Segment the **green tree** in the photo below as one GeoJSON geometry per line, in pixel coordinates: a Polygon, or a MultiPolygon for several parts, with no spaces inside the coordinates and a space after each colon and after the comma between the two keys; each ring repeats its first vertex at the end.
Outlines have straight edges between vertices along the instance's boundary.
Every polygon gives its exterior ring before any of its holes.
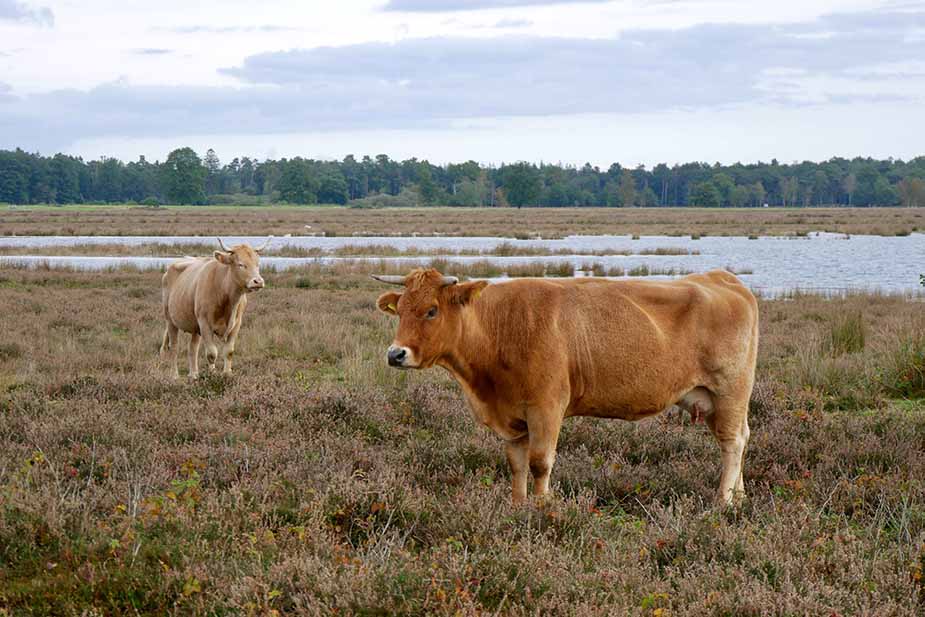
{"type": "Polygon", "coordinates": [[[897,186],[897,192],[900,198],[902,205],[906,207],[916,207],[925,206],[925,181],[919,178],[912,177],[901,180],[897,186]]]}
{"type": "Polygon", "coordinates": [[[721,193],[713,183],[705,180],[694,185],[692,189],[690,199],[692,204],[698,207],[719,207],[722,201],[721,193]]]}
{"type": "Polygon", "coordinates": [[[206,195],[213,195],[221,192],[221,178],[222,170],[220,161],[214,150],[209,148],[203,160],[203,165],[206,171],[206,178],[205,187],[206,195]]]}
{"type": "Polygon", "coordinates": [[[319,180],[315,175],[310,161],[297,157],[291,160],[281,162],[282,168],[277,188],[282,199],[287,202],[297,204],[311,204],[317,202],[317,194],[321,185],[319,180]]]}
{"type": "Polygon", "coordinates": [[[729,206],[732,200],[731,197],[736,184],[728,174],[721,172],[714,175],[711,181],[720,193],[720,205],[725,206],[729,206]]]}
{"type": "Polygon", "coordinates": [[[502,181],[504,194],[508,203],[518,208],[524,206],[537,205],[542,189],[540,174],[536,167],[529,163],[522,162],[505,166],[502,170],[502,181]]]}
{"type": "Polygon", "coordinates": [[[852,173],[847,174],[842,181],[842,188],[849,199],[847,202],[850,207],[852,204],[852,198],[857,188],[857,177],[852,173]]]}
{"type": "Polygon", "coordinates": [[[343,174],[337,168],[325,170],[320,179],[320,183],[317,194],[317,198],[320,203],[346,204],[348,200],[348,187],[347,182],[343,174]]]}
{"type": "Polygon", "coordinates": [[[741,208],[747,205],[750,198],[750,191],[749,187],[737,185],[732,190],[730,193],[729,205],[735,208],[741,208]]]}
{"type": "Polygon", "coordinates": [[[756,181],[749,189],[750,197],[754,206],[756,207],[760,207],[765,203],[766,191],[761,181],[756,181]]]}
{"type": "Polygon", "coordinates": [[[165,195],[169,203],[180,204],[205,204],[205,186],[206,170],[199,157],[194,150],[188,147],[184,147],[171,152],[161,167],[162,179],[165,195]]]}
{"type": "Polygon", "coordinates": [[[628,169],[623,169],[622,172],[618,192],[619,190],[620,205],[623,207],[633,207],[636,203],[636,191],[635,180],[632,171],[628,169]]]}

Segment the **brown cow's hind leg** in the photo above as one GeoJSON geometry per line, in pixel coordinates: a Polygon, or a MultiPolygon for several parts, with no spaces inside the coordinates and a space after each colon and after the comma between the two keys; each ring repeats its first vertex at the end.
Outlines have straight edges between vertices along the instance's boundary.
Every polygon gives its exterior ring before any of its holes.
{"type": "Polygon", "coordinates": [[[528,453],[529,443],[527,437],[523,437],[517,440],[506,442],[505,449],[507,458],[512,474],[512,501],[514,505],[520,505],[526,500],[527,492],[528,453]]]}
{"type": "Polygon", "coordinates": [[[716,500],[719,505],[731,505],[736,501],[744,497],[743,466],[744,453],[749,436],[747,419],[748,397],[743,400],[716,397],[714,412],[707,417],[707,423],[719,443],[722,459],[722,471],[716,500]]]}
{"type": "Polygon", "coordinates": [[[548,494],[551,471],[555,461],[557,443],[561,425],[561,414],[542,411],[536,414],[528,414],[528,464],[534,479],[534,496],[542,497],[548,494]]]}

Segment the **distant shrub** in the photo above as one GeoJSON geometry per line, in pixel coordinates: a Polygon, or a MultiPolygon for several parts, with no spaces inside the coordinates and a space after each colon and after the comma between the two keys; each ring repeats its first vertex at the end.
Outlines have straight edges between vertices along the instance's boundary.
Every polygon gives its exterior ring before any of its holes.
{"type": "Polygon", "coordinates": [[[160,201],[154,197],[148,197],[141,201],[141,205],[153,207],[160,207],[160,201]]]}
{"type": "Polygon", "coordinates": [[[575,269],[573,264],[569,262],[557,262],[559,263],[548,264],[546,268],[546,276],[569,277],[574,276],[575,269]]]}
{"type": "Polygon", "coordinates": [[[229,205],[248,206],[267,205],[267,200],[265,197],[243,193],[237,193],[233,194],[218,194],[212,195],[207,198],[208,205],[229,205]]]}
{"type": "Polygon", "coordinates": [[[852,353],[857,353],[865,349],[866,329],[862,316],[859,312],[842,316],[831,324],[825,342],[825,349],[834,356],[852,353]]]}
{"type": "Polygon", "coordinates": [[[424,205],[417,191],[406,187],[398,195],[382,194],[373,194],[363,198],[354,200],[349,202],[348,206],[352,208],[375,208],[398,207],[416,207],[424,205]]]}

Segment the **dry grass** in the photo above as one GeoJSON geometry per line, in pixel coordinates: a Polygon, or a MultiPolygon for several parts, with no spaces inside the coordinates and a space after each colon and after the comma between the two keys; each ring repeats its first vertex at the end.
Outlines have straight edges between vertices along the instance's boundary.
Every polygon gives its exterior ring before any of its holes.
{"type": "Polygon", "coordinates": [[[902,235],[925,229],[925,208],[700,209],[642,208],[548,208],[510,209],[432,208],[367,210],[331,207],[197,207],[149,209],[109,206],[0,210],[0,235],[200,235],[212,237],[216,234],[244,235],[320,233],[330,235],[425,235],[531,237],[557,238],[568,234],[623,235],[692,235],[696,237],[711,235],[799,235],[818,230],[856,234],[902,235]]]}
{"type": "MultiPolygon", "coordinates": [[[[598,250],[563,248],[553,248],[538,246],[516,246],[508,242],[502,242],[493,248],[485,250],[467,249],[410,247],[403,249],[391,245],[377,244],[349,244],[329,250],[316,247],[309,248],[281,245],[282,238],[269,246],[261,255],[300,258],[331,257],[415,257],[438,256],[485,256],[502,257],[525,256],[601,256],[624,255],[662,256],[699,255],[699,251],[673,247],[661,247],[636,251],[617,249],[604,249],[598,250]]],[[[217,243],[144,243],[133,245],[107,243],[97,244],[84,243],[80,244],[26,247],[0,246],[0,255],[85,256],[118,256],[181,257],[187,255],[207,255],[219,248],[217,243]]]]}
{"type": "Polygon", "coordinates": [[[719,450],[705,429],[676,416],[636,424],[576,418],[565,423],[553,478],[555,497],[545,507],[510,508],[507,469],[498,439],[472,421],[457,387],[438,371],[408,373],[389,370],[382,359],[395,324],[373,308],[381,287],[359,274],[325,272],[268,274],[269,288],[253,298],[239,342],[237,372],[232,378],[208,375],[193,383],[169,381],[155,358],[160,336],[158,274],[0,270],[0,594],[0,609],[13,614],[368,614],[793,615],[913,615],[925,607],[925,405],[914,397],[925,397],[925,316],[921,303],[896,297],[852,296],[834,301],[805,295],[762,303],[762,341],[745,474],[750,500],[735,512],[709,508],[719,471],[719,450]],[[865,342],[833,354],[828,341],[849,317],[861,316],[865,342]]]}

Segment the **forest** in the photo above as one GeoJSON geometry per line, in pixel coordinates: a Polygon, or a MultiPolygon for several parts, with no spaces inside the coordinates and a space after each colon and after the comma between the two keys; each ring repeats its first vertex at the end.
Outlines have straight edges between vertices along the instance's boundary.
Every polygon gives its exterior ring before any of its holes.
{"type": "Polygon", "coordinates": [[[339,162],[297,158],[275,160],[240,157],[223,163],[211,148],[201,157],[190,147],[172,150],[164,161],[149,161],[143,156],[129,164],[114,158],[88,160],[60,153],[50,156],[18,150],[0,150],[0,204],[185,204],[196,205],[337,204],[355,207],[420,206],[519,207],[700,207],[925,206],[925,155],[909,160],[858,158],[833,158],[823,162],[781,163],[777,161],[727,165],[697,162],[632,168],[615,163],[604,169],[589,164],[579,167],[561,164],[520,162],[486,166],[474,161],[437,165],[414,157],[400,162],[384,154],[359,158],[349,155],[339,162]]]}

